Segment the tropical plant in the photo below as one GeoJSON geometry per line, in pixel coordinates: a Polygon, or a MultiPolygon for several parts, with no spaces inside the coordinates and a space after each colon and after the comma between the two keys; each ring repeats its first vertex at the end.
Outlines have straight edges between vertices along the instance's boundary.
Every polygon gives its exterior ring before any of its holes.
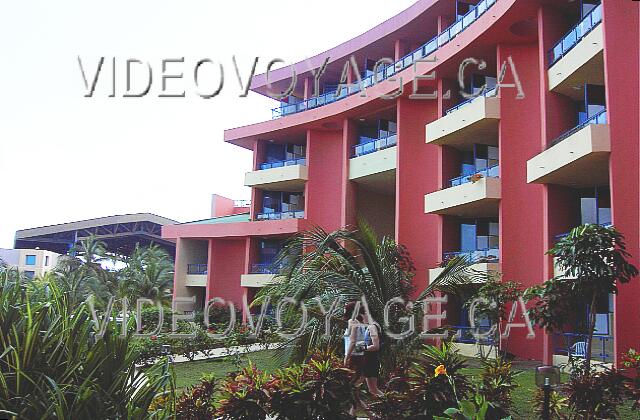
{"type": "MultiPolygon", "coordinates": [[[[374,320],[383,321],[385,304],[395,298],[408,303],[413,291],[412,280],[414,276],[413,263],[406,249],[387,236],[380,240],[366,223],[361,222],[358,230],[340,230],[330,233],[318,228],[298,234],[286,243],[275,264],[280,270],[277,283],[260,291],[254,305],[265,304],[267,297],[273,303],[285,298],[292,298],[306,305],[309,318],[299,334],[287,344],[293,345],[294,351],[289,353],[293,361],[301,362],[316,349],[325,346],[335,350],[339,348],[346,325],[340,306],[352,301],[365,300],[370,314],[374,320]],[[329,338],[324,339],[325,313],[334,303],[340,309],[333,312],[329,338]]],[[[417,297],[418,302],[438,291],[468,283],[467,263],[458,259],[449,263],[440,276],[429,284],[417,297]]],[[[388,371],[406,359],[410,349],[418,348],[420,341],[415,334],[400,340],[386,340],[380,351],[380,357],[383,371],[388,371]]],[[[419,314],[422,305],[406,306],[396,304],[391,306],[388,315],[389,325],[395,328],[402,326],[404,317],[419,314]]],[[[292,305],[287,305],[289,315],[297,313],[292,305]]]]}
{"type": "Polygon", "coordinates": [[[569,382],[564,385],[564,391],[567,396],[568,405],[571,413],[569,418],[577,420],[606,419],[618,419],[618,409],[624,402],[625,391],[624,378],[616,369],[607,369],[603,371],[588,371],[585,363],[574,366],[569,382]]]}
{"type": "Polygon", "coordinates": [[[119,280],[123,286],[125,296],[132,302],[136,301],[140,298],[145,298],[160,302],[164,304],[169,304],[172,296],[171,292],[173,284],[174,267],[170,257],[162,248],[157,245],[153,244],[146,248],[136,245],[130,256],[123,259],[126,266],[119,271],[119,280]]]}
{"type": "Polygon", "coordinates": [[[253,420],[264,420],[269,413],[268,408],[268,395],[264,388],[265,385],[269,379],[268,375],[259,370],[251,363],[238,373],[230,373],[222,383],[215,401],[216,410],[215,414],[215,418],[230,420],[240,419],[253,420]]]}
{"type": "Polygon", "coordinates": [[[486,279],[477,291],[464,305],[467,307],[475,306],[475,317],[484,317],[489,320],[491,325],[495,327],[491,343],[498,343],[498,349],[507,351],[502,346],[502,333],[501,328],[502,324],[508,320],[509,314],[507,310],[510,304],[514,304],[522,295],[522,284],[512,281],[502,281],[500,273],[495,272],[491,272],[486,275],[486,279]]]}
{"type": "MultiPolygon", "coordinates": [[[[568,408],[568,398],[564,396],[559,392],[551,389],[549,397],[549,420],[564,420],[568,418],[564,411],[568,408]]],[[[544,408],[544,390],[540,388],[536,392],[534,400],[535,412],[538,417],[543,418],[544,408]]]]}
{"type": "Polygon", "coordinates": [[[442,414],[447,408],[458,406],[458,402],[466,398],[472,389],[468,376],[461,371],[467,366],[465,360],[450,342],[445,341],[439,346],[425,345],[419,356],[414,359],[407,373],[391,378],[388,382],[387,392],[380,398],[371,402],[371,411],[381,418],[389,418],[393,417],[415,419],[430,419],[434,416],[442,414]]]}
{"type": "Polygon", "coordinates": [[[212,377],[203,377],[201,382],[187,390],[179,397],[176,403],[176,418],[183,420],[209,420],[215,417],[215,407],[213,403],[214,394],[218,381],[212,377]]]}
{"type": "Polygon", "coordinates": [[[520,373],[512,371],[512,363],[501,358],[482,360],[483,370],[481,374],[481,383],[478,391],[489,403],[489,418],[502,418],[508,416],[512,409],[512,405],[511,392],[518,387],[516,380],[516,376],[520,373]]]}
{"type": "Polygon", "coordinates": [[[565,237],[559,240],[549,252],[556,258],[558,267],[564,271],[565,275],[546,282],[542,285],[529,289],[525,294],[531,299],[536,299],[535,305],[530,311],[530,318],[549,331],[562,330],[566,322],[575,313],[576,309],[587,303],[589,317],[586,328],[586,366],[585,373],[590,373],[592,345],[596,319],[596,305],[598,297],[618,293],[618,283],[625,284],[638,274],[637,268],[628,262],[629,254],[626,249],[623,235],[614,228],[591,224],[587,224],[574,229],[565,237]]]}
{"type": "Polygon", "coordinates": [[[622,365],[628,375],[629,374],[633,377],[627,383],[628,396],[633,402],[633,408],[640,411],[640,353],[633,349],[629,349],[623,356],[622,361],[622,365]]]}
{"type": "Polygon", "coordinates": [[[452,419],[461,420],[483,420],[496,417],[489,417],[488,411],[489,413],[490,403],[480,394],[476,394],[473,400],[466,400],[460,401],[456,407],[451,407],[445,410],[443,414],[448,417],[434,416],[433,420],[448,420],[452,419]]]}
{"type": "Polygon", "coordinates": [[[272,414],[276,419],[287,420],[318,420],[353,419],[349,411],[355,404],[352,381],[353,372],[343,367],[339,358],[326,353],[324,354],[319,353],[310,359],[307,363],[286,368],[275,373],[270,381],[264,385],[270,398],[269,406],[272,414]]]}
{"type": "MultiPolygon", "coordinates": [[[[173,389],[173,377],[167,360],[162,361],[144,372],[137,370],[134,363],[137,356],[127,337],[118,335],[114,321],[108,324],[104,337],[98,338],[87,305],[72,305],[69,295],[60,290],[56,284],[22,283],[14,280],[5,272],[0,272],[0,385],[0,411],[7,415],[22,419],[48,418],[69,419],[92,418],[147,419],[149,407],[156,395],[173,389]]],[[[156,418],[167,417],[168,413],[156,412],[156,418]]]]}

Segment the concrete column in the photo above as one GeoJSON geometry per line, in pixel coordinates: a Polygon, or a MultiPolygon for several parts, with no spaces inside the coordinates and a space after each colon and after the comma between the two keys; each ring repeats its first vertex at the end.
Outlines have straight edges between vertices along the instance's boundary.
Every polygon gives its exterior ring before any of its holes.
{"type": "Polygon", "coordinates": [[[394,56],[395,61],[397,61],[409,52],[406,41],[401,39],[397,39],[395,42],[394,47],[394,56]]]}
{"type": "Polygon", "coordinates": [[[310,98],[314,95],[314,79],[311,77],[306,77],[304,80],[304,99],[306,100],[310,98]]]}
{"type": "Polygon", "coordinates": [[[320,130],[308,130],[307,137],[307,144],[309,180],[306,184],[305,200],[306,204],[305,211],[306,217],[311,223],[319,226],[329,232],[341,228],[343,219],[346,220],[348,214],[342,205],[350,194],[344,190],[348,187],[345,182],[346,176],[345,172],[348,167],[346,162],[347,156],[344,152],[345,148],[345,137],[341,126],[337,129],[328,131],[320,130]]]}
{"type": "Polygon", "coordinates": [[[343,187],[341,190],[341,226],[346,227],[350,226],[355,227],[357,224],[357,211],[356,207],[357,199],[357,184],[349,179],[349,160],[353,150],[353,146],[357,144],[358,140],[358,128],[357,123],[352,120],[346,119],[343,122],[342,160],[342,171],[343,187]]]}
{"type": "Polygon", "coordinates": [[[438,118],[438,105],[436,100],[411,100],[407,98],[399,98],[397,102],[397,123],[398,133],[396,187],[396,241],[408,248],[416,267],[416,274],[414,281],[417,296],[428,282],[427,274],[429,268],[434,268],[440,259],[438,237],[441,221],[438,215],[427,215],[424,211],[424,198],[425,194],[438,190],[438,146],[425,144],[425,125],[438,118]]]}
{"type": "MultiPolygon", "coordinates": [[[[539,47],[535,44],[499,44],[497,48],[497,63],[499,68],[511,56],[525,95],[524,99],[517,99],[517,90],[513,88],[500,88],[500,105],[501,119],[499,128],[500,174],[502,189],[502,196],[499,213],[500,217],[500,257],[504,279],[519,281],[526,287],[541,283],[545,276],[544,267],[545,254],[547,247],[545,240],[545,221],[543,215],[545,194],[543,185],[527,184],[527,161],[540,152],[542,142],[540,76],[542,71],[539,59],[539,47]],[[525,111],[527,119],[522,119],[525,111]]],[[[541,360],[544,352],[544,335],[539,330],[534,340],[527,339],[527,328],[512,329],[508,342],[509,350],[527,359],[541,360]]],[[[503,84],[515,84],[514,75],[507,64],[507,71],[503,84]]],[[[513,321],[522,323],[522,317],[513,321]]],[[[518,309],[518,316],[522,315],[518,309]]]]}
{"type": "MultiPolygon", "coordinates": [[[[539,148],[539,153],[545,150],[547,145],[558,136],[575,125],[575,106],[570,98],[551,92],[549,88],[547,75],[548,71],[548,53],[565,32],[566,24],[562,15],[547,6],[541,6],[538,10],[538,34],[539,44],[538,57],[540,72],[540,82],[541,133],[539,148]]],[[[543,219],[544,233],[543,242],[548,250],[552,247],[557,235],[568,231],[576,219],[575,208],[577,198],[570,189],[552,185],[543,185],[543,219]]],[[[544,335],[542,361],[546,364],[552,364],[553,352],[553,340],[551,336],[542,331],[536,332],[544,335]]],[[[543,275],[540,281],[545,281],[553,277],[553,257],[545,256],[542,261],[543,275]]]]}

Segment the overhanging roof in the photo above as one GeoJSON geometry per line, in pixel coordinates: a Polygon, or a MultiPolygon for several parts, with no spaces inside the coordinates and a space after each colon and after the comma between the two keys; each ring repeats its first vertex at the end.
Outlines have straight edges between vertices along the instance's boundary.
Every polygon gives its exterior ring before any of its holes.
{"type": "Polygon", "coordinates": [[[15,236],[15,248],[40,248],[64,254],[77,241],[90,236],[94,236],[106,243],[109,251],[127,255],[135,247],[136,243],[147,245],[154,243],[164,247],[172,256],[175,251],[175,243],[161,237],[161,226],[177,224],[177,221],[149,213],[138,213],[136,214],[116,215],[33,228],[18,230],[15,236]]]}

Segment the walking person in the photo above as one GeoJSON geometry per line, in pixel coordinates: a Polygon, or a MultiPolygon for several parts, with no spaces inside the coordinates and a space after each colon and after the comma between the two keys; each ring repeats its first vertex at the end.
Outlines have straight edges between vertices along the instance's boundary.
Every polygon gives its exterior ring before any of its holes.
{"type": "MultiPolygon", "coordinates": [[[[356,377],[353,385],[356,389],[365,381],[369,391],[373,396],[382,396],[383,394],[378,387],[380,337],[378,324],[369,319],[362,305],[356,317],[348,320],[348,325],[344,335],[345,353],[344,365],[355,371],[356,377]]],[[[345,307],[345,317],[349,317],[356,305],[356,302],[350,302],[345,307]]],[[[356,396],[358,405],[362,406],[366,409],[363,403],[356,396]]],[[[354,406],[351,411],[352,416],[355,412],[354,406]]]]}

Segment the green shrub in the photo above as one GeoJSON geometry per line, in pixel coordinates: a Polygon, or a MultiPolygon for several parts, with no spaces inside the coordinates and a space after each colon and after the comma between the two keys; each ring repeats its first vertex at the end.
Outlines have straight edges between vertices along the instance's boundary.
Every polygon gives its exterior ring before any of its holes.
{"type": "Polygon", "coordinates": [[[568,383],[564,385],[564,391],[567,396],[569,408],[574,418],[579,419],[614,419],[618,418],[618,408],[624,403],[624,377],[614,369],[596,372],[583,366],[575,366],[568,383]]]}
{"type": "Polygon", "coordinates": [[[518,387],[515,378],[518,373],[512,372],[512,363],[501,358],[496,359],[483,361],[483,370],[481,376],[481,382],[479,392],[489,403],[489,413],[490,417],[507,417],[512,408],[511,392],[518,387]]]}
{"type": "Polygon", "coordinates": [[[336,357],[328,354],[318,354],[311,358],[307,363],[286,368],[277,372],[265,386],[270,399],[270,410],[272,414],[283,420],[318,420],[353,419],[349,412],[355,403],[352,381],[353,372],[343,367],[340,360],[336,357]]]}
{"type": "Polygon", "coordinates": [[[466,367],[465,359],[455,350],[450,342],[443,342],[439,347],[435,346],[425,345],[419,357],[414,360],[406,376],[400,375],[393,377],[389,381],[392,385],[387,387],[387,392],[383,397],[372,402],[371,409],[375,414],[382,418],[394,417],[403,418],[428,419],[436,415],[440,415],[448,408],[457,406],[459,400],[465,399],[472,389],[466,375],[462,374],[461,369],[466,367]]]}
{"type": "Polygon", "coordinates": [[[206,377],[199,384],[189,389],[180,396],[176,403],[176,417],[182,420],[209,420],[215,417],[215,407],[213,403],[213,396],[218,382],[213,377],[206,377]]]}
{"type": "Polygon", "coordinates": [[[268,395],[263,388],[269,379],[268,375],[260,371],[251,362],[248,366],[238,373],[230,373],[222,383],[217,397],[215,403],[217,409],[215,414],[216,418],[231,420],[241,419],[252,420],[264,420],[268,414],[268,395]]]}
{"type": "MultiPolygon", "coordinates": [[[[549,402],[549,410],[550,420],[565,420],[567,417],[564,413],[568,406],[567,401],[569,400],[556,390],[551,390],[549,402]]],[[[536,415],[542,418],[544,407],[544,390],[539,388],[536,392],[534,400],[535,411],[536,415]]]]}
{"type": "MultiPolygon", "coordinates": [[[[490,405],[485,398],[481,394],[477,393],[473,400],[466,400],[460,401],[456,407],[451,407],[445,410],[443,414],[448,417],[433,416],[433,420],[447,420],[451,419],[462,420],[475,420],[496,419],[500,419],[503,417],[494,417],[489,413],[490,405]]],[[[502,418],[505,420],[508,418],[502,418]]]]}
{"type": "MultiPolygon", "coordinates": [[[[68,294],[60,291],[55,284],[46,284],[46,290],[36,290],[37,284],[15,282],[0,271],[0,368],[0,413],[20,419],[56,418],[61,419],[146,419],[152,402],[157,394],[173,389],[172,375],[166,359],[143,373],[135,368],[136,352],[129,337],[118,335],[115,321],[108,325],[104,337],[96,338],[93,322],[87,305],[71,306],[68,294]]],[[[156,412],[156,418],[163,418],[169,414],[156,412]]]]}
{"type": "Polygon", "coordinates": [[[622,365],[628,373],[634,377],[628,381],[627,386],[628,397],[633,401],[633,409],[640,410],[640,354],[634,349],[630,349],[623,355],[622,365]]]}

